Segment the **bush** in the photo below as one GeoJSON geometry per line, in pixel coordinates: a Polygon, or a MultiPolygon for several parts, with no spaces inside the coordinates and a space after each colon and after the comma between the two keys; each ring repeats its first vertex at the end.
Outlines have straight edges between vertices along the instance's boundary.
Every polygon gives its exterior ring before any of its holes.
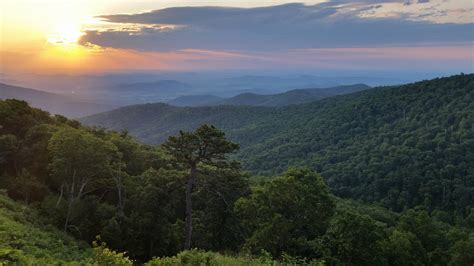
{"type": "Polygon", "coordinates": [[[269,266],[290,265],[297,265],[320,266],[324,265],[323,261],[309,260],[302,258],[293,257],[286,254],[282,254],[281,261],[277,261],[272,258],[271,254],[262,249],[259,257],[239,256],[234,257],[232,256],[227,256],[212,252],[208,252],[197,249],[190,250],[185,250],[173,257],[154,258],[145,264],[147,266],[173,266],[178,265],[201,266],[212,266],[216,265],[237,266],[256,266],[265,265],[269,266]]]}
{"type": "Polygon", "coordinates": [[[114,251],[108,248],[105,242],[101,242],[100,236],[96,236],[97,241],[93,241],[93,245],[94,257],[90,263],[93,265],[101,266],[106,265],[133,265],[133,261],[128,258],[124,252],[120,252],[114,251]]]}
{"type": "Polygon", "coordinates": [[[156,258],[156,257],[149,261],[146,265],[151,266],[164,266],[181,265],[202,266],[219,265],[216,260],[216,254],[197,249],[193,249],[187,250],[181,252],[173,257],[156,258]]]}

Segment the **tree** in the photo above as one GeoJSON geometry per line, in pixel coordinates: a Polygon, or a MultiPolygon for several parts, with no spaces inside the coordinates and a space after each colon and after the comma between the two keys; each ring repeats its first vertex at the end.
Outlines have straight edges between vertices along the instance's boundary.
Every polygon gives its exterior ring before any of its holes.
{"type": "Polygon", "coordinates": [[[429,215],[427,211],[421,210],[414,210],[412,209],[405,212],[401,215],[400,220],[398,226],[400,229],[413,234],[417,237],[428,253],[438,248],[443,241],[443,234],[442,229],[439,224],[434,221],[429,215]]]}
{"type": "Polygon", "coordinates": [[[10,168],[14,168],[15,164],[13,158],[18,148],[18,143],[17,139],[14,135],[8,134],[4,134],[6,135],[0,135],[0,176],[10,168]]]}
{"type": "Polygon", "coordinates": [[[319,245],[319,240],[324,234],[334,211],[334,202],[325,183],[320,175],[308,169],[290,169],[282,177],[277,177],[261,186],[256,188],[249,197],[239,199],[236,204],[236,210],[242,220],[242,226],[247,235],[246,248],[255,253],[265,250],[277,257],[286,251],[289,255],[313,258],[318,257],[322,254],[319,245]]]}
{"type": "Polygon", "coordinates": [[[379,265],[383,264],[382,257],[382,247],[381,242],[384,238],[382,227],[377,224],[372,218],[350,211],[343,210],[342,213],[334,215],[325,237],[328,246],[331,251],[331,256],[335,261],[329,264],[358,265],[379,265]]]}
{"type": "Polygon", "coordinates": [[[0,135],[6,134],[10,134],[14,135],[18,138],[22,138],[26,133],[30,127],[40,124],[45,123],[51,123],[52,119],[48,113],[39,109],[33,108],[29,106],[27,102],[19,100],[13,99],[8,99],[6,100],[0,100],[0,135]]]}
{"type": "Polygon", "coordinates": [[[461,240],[455,243],[451,248],[451,260],[448,265],[473,265],[474,261],[474,252],[473,254],[474,246],[474,235],[471,234],[468,239],[464,240],[461,240]]]}
{"type": "Polygon", "coordinates": [[[194,217],[193,243],[195,247],[207,250],[237,250],[243,241],[241,232],[240,223],[234,209],[236,201],[240,198],[249,194],[250,190],[248,182],[243,174],[241,173],[240,168],[224,169],[211,169],[210,167],[201,170],[199,186],[196,186],[193,196],[193,213],[194,217]]]}
{"type": "Polygon", "coordinates": [[[14,179],[11,180],[7,190],[8,196],[16,200],[21,200],[28,204],[34,202],[42,201],[48,193],[47,187],[36,179],[35,177],[31,175],[28,171],[24,170],[21,174],[14,179]]]}
{"type": "Polygon", "coordinates": [[[108,170],[113,160],[116,156],[117,151],[114,145],[99,138],[85,131],[68,127],[65,127],[54,133],[49,142],[48,149],[50,153],[51,159],[49,167],[51,174],[55,181],[60,194],[58,200],[57,206],[59,206],[64,193],[67,199],[67,211],[64,226],[64,231],[67,231],[70,220],[72,209],[75,203],[92,190],[96,188],[99,180],[109,175],[108,170]]]}
{"type": "Polygon", "coordinates": [[[385,257],[390,265],[421,265],[426,264],[427,258],[426,252],[417,237],[412,233],[401,230],[394,229],[390,235],[383,243],[383,247],[385,255],[385,257]]]}
{"type": "Polygon", "coordinates": [[[184,200],[180,193],[182,189],[182,172],[162,169],[156,170],[151,168],[138,176],[130,176],[124,180],[124,188],[127,193],[125,201],[124,217],[121,226],[119,223],[119,217],[113,217],[101,231],[100,233],[104,240],[108,242],[110,246],[115,249],[128,251],[132,258],[141,262],[145,262],[155,256],[174,255],[182,249],[182,244],[184,240],[184,222],[178,218],[183,216],[180,210],[184,210],[184,200]]]}
{"type": "Polygon", "coordinates": [[[205,166],[224,167],[230,166],[232,163],[228,160],[226,155],[238,149],[239,145],[228,141],[225,137],[225,133],[211,125],[204,124],[198,128],[193,132],[186,132],[180,131],[178,136],[171,136],[162,146],[167,153],[172,156],[174,161],[188,170],[189,174],[186,185],[185,198],[186,196],[185,238],[184,249],[191,249],[192,232],[193,228],[192,221],[192,194],[196,181],[197,176],[199,172],[199,167],[205,166]]]}

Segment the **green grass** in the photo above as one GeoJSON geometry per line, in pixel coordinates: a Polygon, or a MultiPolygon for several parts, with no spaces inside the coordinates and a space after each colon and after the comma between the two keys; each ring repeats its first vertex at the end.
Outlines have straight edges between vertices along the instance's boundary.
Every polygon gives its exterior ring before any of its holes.
{"type": "Polygon", "coordinates": [[[3,191],[0,191],[0,265],[8,264],[35,265],[83,264],[86,260],[92,256],[92,249],[85,243],[79,242],[51,226],[43,225],[38,215],[29,207],[15,202],[7,197],[3,191]]]}
{"type": "Polygon", "coordinates": [[[180,265],[203,266],[218,266],[222,265],[229,266],[257,266],[261,265],[270,266],[296,265],[319,266],[324,266],[324,261],[312,261],[305,259],[292,257],[284,254],[279,260],[274,260],[269,253],[262,251],[261,255],[257,257],[243,256],[244,255],[236,256],[229,256],[214,252],[210,252],[197,249],[193,249],[191,250],[183,251],[172,257],[154,258],[145,264],[145,266],[169,266],[180,265]]]}

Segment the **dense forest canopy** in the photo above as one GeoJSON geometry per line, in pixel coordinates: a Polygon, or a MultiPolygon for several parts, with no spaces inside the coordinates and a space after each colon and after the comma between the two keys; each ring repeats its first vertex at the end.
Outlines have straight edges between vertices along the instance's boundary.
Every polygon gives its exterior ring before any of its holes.
{"type": "Polygon", "coordinates": [[[369,202],[379,202],[391,209],[398,211],[423,204],[431,210],[456,211],[462,218],[466,215],[474,199],[474,74],[469,74],[431,80],[400,86],[376,88],[348,95],[334,97],[312,103],[280,108],[270,108],[243,106],[222,106],[191,108],[181,108],[158,104],[132,106],[82,119],[85,123],[115,129],[126,129],[133,135],[149,143],[160,143],[169,135],[174,134],[179,130],[192,130],[202,123],[210,123],[224,130],[232,140],[240,144],[242,149],[235,157],[242,162],[243,168],[257,174],[268,175],[280,173],[290,166],[308,166],[322,174],[334,193],[339,196],[362,199],[369,202]]]}
{"type": "MultiPolygon", "coordinates": [[[[303,105],[281,108],[238,107],[178,108],[162,105],[136,106],[118,110],[126,122],[147,123],[155,118],[154,107],[172,112],[158,121],[171,121],[178,117],[189,123],[179,135],[171,136],[182,124],[176,124],[166,133],[169,137],[163,145],[142,144],[125,131],[118,132],[84,126],[77,122],[30,107],[26,102],[15,100],[0,100],[0,212],[0,262],[30,263],[37,260],[47,264],[59,262],[58,256],[42,251],[53,238],[64,239],[69,235],[77,239],[79,248],[69,242],[55,247],[73,252],[62,260],[129,265],[133,261],[153,265],[172,265],[178,263],[253,265],[275,263],[321,265],[472,265],[474,245],[473,164],[473,89],[474,75],[461,75],[397,87],[380,88],[303,105]],[[224,131],[203,123],[197,117],[204,113],[218,119],[224,131]],[[33,224],[22,208],[31,209],[39,224],[33,224]],[[268,175],[260,178],[243,170],[238,161],[247,169],[268,175]],[[23,238],[29,228],[36,231],[28,238],[23,238]],[[243,147],[239,153],[232,155],[239,143],[243,147]],[[192,213],[188,211],[188,199],[192,199],[192,213]],[[186,226],[192,218],[192,235],[186,226]],[[83,245],[94,242],[94,249],[88,249],[83,245]],[[5,195],[21,203],[12,203],[5,195]],[[56,230],[42,225],[53,224],[56,230]],[[217,254],[226,252],[233,258],[217,254]],[[43,234],[45,241],[37,241],[43,234]]],[[[118,123],[114,112],[95,117],[110,118],[110,123],[118,123]]]]}

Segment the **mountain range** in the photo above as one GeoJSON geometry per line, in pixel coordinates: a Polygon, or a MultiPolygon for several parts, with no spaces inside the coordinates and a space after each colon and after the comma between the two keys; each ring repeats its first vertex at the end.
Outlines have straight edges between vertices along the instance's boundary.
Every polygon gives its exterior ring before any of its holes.
{"type": "Polygon", "coordinates": [[[415,206],[425,201],[437,206],[455,205],[464,209],[463,202],[469,202],[474,194],[474,74],[435,79],[400,86],[380,87],[349,94],[331,97],[308,103],[281,107],[237,106],[176,107],[161,103],[131,106],[80,119],[85,124],[119,130],[126,129],[131,134],[148,143],[160,143],[180,130],[191,130],[206,122],[224,130],[230,139],[242,145],[240,151],[234,156],[242,162],[244,168],[257,174],[267,175],[279,173],[291,165],[312,167],[323,175],[336,195],[363,199],[367,201],[382,201],[385,206],[395,210],[404,206],[415,206]]]}
{"type": "Polygon", "coordinates": [[[14,98],[24,100],[36,107],[44,109],[52,113],[74,118],[81,117],[103,112],[127,105],[157,102],[166,102],[172,105],[179,106],[229,105],[281,106],[306,102],[316,100],[334,95],[348,93],[369,88],[367,85],[360,84],[322,89],[304,89],[288,91],[283,93],[263,95],[251,93],[245,93],[229,98],[225,98],[213,95],[191,95],[194,91],[191,85],[174,80],[158,80],[154,81],[123,83],[94,88],[82,89],[64,94],[0,83],[0,99],[14,98]]]}
{"type": "Polygon", "coordinates": [[[359,91],[369,89],[370,86],[363,84],[353,84],[355,85],[340,86],[328,88],[304,89],[296,89],[281,93],[264,95],[252,93],[243,93],[226,99],[211,95],[206,95],[184,96],[180,97],[168,102],[168,104],[178,106],[192,106],[219,105],[239,105],[262,106],[283,106],[295,104],[299,104],[319,100],[328,97],[356,92],[359,91]]]}

